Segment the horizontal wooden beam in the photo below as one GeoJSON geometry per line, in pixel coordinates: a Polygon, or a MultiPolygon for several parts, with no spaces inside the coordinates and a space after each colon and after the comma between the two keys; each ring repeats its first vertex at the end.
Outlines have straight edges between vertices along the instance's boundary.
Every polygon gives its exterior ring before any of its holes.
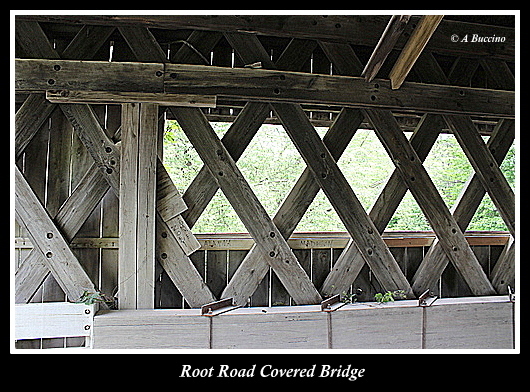
{"type": "MultiPolygon", "coordinates": [[[[287,241],[291,249],[337,249],[344,248],[351,239],[347,232],[321,232],[309,233],[293,233],[287,241]]],[[[201,246],[200,250],[250,250],[255,243],[249,233],[200,233],[195,235],[201,246]]],[[[419,247],[432,246],[436,235],[432,232],[384,232],[381,237],[388,247],[419,247]]],[[[506,232],[480,232],[470,231],[465,233],[465,237],[470,246],[505,246],[510,240],[510,234],[506,232]]],[[[73,249],[119,249],[119,237],[75,237],[69,245],[73,249]]],[[[24,237],[15,237],[14,249],[34,249],[30,238],[24,237]]]]}
{"type": "Polygon", "coordinates": [[[515,117],[515,92],[408,82],[398,90],[391,90],[390,81],[377,79],[370,83],[359,77],[323,75],[287,71],[174,64],[54,60],[15,59],[15,90],[30,92],[63,89],[119,92],[214,95],[221,97],[274,102],[305,103],[363,108],[372,108],[452,114],[481,115],[511,118],[515,117]]]}
{"type": "Polygon", "coordinates": [[[94,104],[111,104],[134,103],[152,103],[167,106],[204,107],[216,108],[216,96],[212,95],[207,96],[191,94],[176,94],[154,93],[119,92],[97,91],[50,90],[49,90],[46,90],[46,99],[53,103],[71,103],[94,104]]]}
{"type": "MultiPolygon", "coordinates": [[[[16,15],[16,22],[27,20],[45,22],[115,26],[140,26],[165,29],[191,29],[227,32],[246,32],[283,37],[292,37],[308,39],[317,39],[334,42],[345,42],[356,45],[375,46],[388,23],[388,15],[281,15],[16,15]]],[[[448,54],[464,54],[469,57],[486,55],[492,58],[515,59],[515,28],[486,25],[457,21],[443,20],[430,44],[430,50],[448,54]],[[468,42],[452,42],[451,37],[454,33],[462,38],[468,33],[470,40],[472,34],[482,37],[505,37],[504,44],[500,45],[484,42],[476,42],[472,44],[468,42]]],[[[408,25],[418,24],[420,16],[412,16],[408,25]]],[[[405,41],[399,40],[396,44],[397,49],[403,48],[405,41]]]]}

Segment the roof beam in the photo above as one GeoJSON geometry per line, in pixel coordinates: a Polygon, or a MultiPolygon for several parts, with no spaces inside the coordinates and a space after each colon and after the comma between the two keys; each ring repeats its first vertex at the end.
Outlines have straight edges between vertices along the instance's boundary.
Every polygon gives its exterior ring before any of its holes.
{"type": "Polygon", "coordinates": [[[392,50],[404,30],[406,25],[410,19],[410,15],[393,15],[391,18],[371,56],[362,73],[361,76],[364,76],[367,82],[371,82],[376,75],[389,54],[392,50]]]}
{"type": "Polygon", "coordinates": [[[402,84],[415,62],[420,55],[444,16],[442,15],[424,15],[410,37],[395,63],[389,75],[391,82],[392,89],[398,89],[402,84]]]}
{"type": "MultiPolygon", "coordinates": [[[[333,42],[345,42],[356,45],[375,46],[388,22],[388,15],[364,15],[360,16],[344,15],[170,15],[16,15],[16,22],[24,20],[73,24],[82,24],[116,26],[140,26],[164,29],[192,29],[225,32],[251,32],[264,35],[321,40],[333,42]]],[[[444,20],[439,27],[439,34],[431,41],[430,49],[439,53],[458,55],[465,55],[469,57],[484,56],[512,61],[515,57],[515,29],[511,28],[456,21],[444,20]],[[482,37],[505,37],[504,45],[491,45],[491,43],[453,43],[450,38],[453,34],[463,37],[471,32],[482,37]]],[[[412,16],[408,24],[418,24],[420,17],[412,16]]],[[[404,43],[398,42],[395,49],[402,49],[404,43]]]]}
{"type": "Polygon", "coordinates": [[[452,114],[479,115],[513,118],[515,114],[515,93],[511,91],[494,90],[418,83],[408,83],[397,90],[392,90],[389,81],[377,79],[372,83],[366,83],[364,78],[357,77],[313,74],[287,71],[174,64],[53,60],[15,59],[15,88],[19,91],[45,91],[51,89],[140,92],[160,92],[168,94],[184,94],[215,95],[219,97],[272,102],[304,103],[362,108],[372,108],[452,114]]]}

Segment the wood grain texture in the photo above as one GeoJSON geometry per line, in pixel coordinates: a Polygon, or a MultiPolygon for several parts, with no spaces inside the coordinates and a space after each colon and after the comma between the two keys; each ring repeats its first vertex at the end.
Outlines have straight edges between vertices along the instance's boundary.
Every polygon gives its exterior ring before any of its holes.
{"type": "Polygon", "coordinates": [[[304,304],[320,302],[320,296],[306,274],[300,266],[298,261],[237,167],[234,161],[209,124],[202,112],[189,108],[172,108],[173,113],[183,130],[201,158],[207,166],[230,203],[249,232],[257,243],[259,248],[286,288],[298,304],[304,304]]]}
{"type": "Polygon", "coordinates": [[[446,254],[465,279],[475,295],[493,295],[495,291],[464,237],[461,231],[422,164],[420,159],[401,130],[390,112],[381,110],[371,110],[365,112],[375,129],[378,136],[400,173],[403,180],[406,184],[435,232],[446,254]]]}

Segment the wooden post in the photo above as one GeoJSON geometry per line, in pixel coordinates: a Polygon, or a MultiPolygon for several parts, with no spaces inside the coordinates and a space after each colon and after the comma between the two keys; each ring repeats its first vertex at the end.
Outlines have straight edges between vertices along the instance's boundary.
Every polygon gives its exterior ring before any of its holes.
{"type": "Polygon", "coordinates": [[[119,304],[120,309],[154,308],[155,227],[156,189],[156,162],[158,118],[158,104],[133,104],[122,105],[122,151],[120,181],[120,211],[119,215],[120,233],[118,292],[119,304]]]}

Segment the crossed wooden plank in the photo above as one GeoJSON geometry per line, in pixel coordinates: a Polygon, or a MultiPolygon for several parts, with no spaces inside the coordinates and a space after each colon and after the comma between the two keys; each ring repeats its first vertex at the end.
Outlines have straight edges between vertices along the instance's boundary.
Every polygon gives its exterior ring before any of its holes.
{"type": "MultiPolygon", "coordinates": [[[[298,304],[318,302],[321,298],[285,241],[242,176],[235,163],[246,147],[268,114],[268,105],[261,103],[248,103],[222,141],[218,140],[205,118],[199,110],[180,110],[183,108],[170,108],[174,115],[179,119],[179,123],[190,139],[206,164],[185,193],[184,198],[192,207],[185,216],[191,226],[202,212],[221,184],[225,194],[231,202],[249,231],[261,247],[262,254],[269,259],[278,276],[298,304]],[[208,140],[214,144],[215,150],[204,149],[203,143],[208,140]],[[200,132],[203,138],[202,142],[193,139],[200,132]],[[213,181],[215,177],[210,173],[217,173],[221,181],[213,181]],[[222,169],[217,166],[227,162],[232,163],[222,169]],[[268,227],[268,233],[264,235],[263,227],[268,227]],[[216,151],[217,155],[211,155],[212,151],[216,151]],[[217,161],[218,157],[223,157],[221,161],[217,161]],[[234,182],[235,177],[240,180],[234,182]],[[248,211],[252,211],[249,216],[248,211]]],[[[300,67],[306,60],[297,49],[302,49],[309,55],[311,46],[302,40],[293,40],[277,62],[280,67],[300,67]]],[[[138,37],[144,37],[151,35],[147,29],[131,29],[126,32],[130,46],[137,46],[138,37]]],[[[160,51],[153,49],[151,61],[160,61],[160,51]]],[[[182,62],[185,58],[177,54],[173,59],[182,62]]],[[[268,64],[273,64],[268,57],[264,61],[268,64]]],[[[152,46],[156,41],[150,40],[152,46]]]]}
{"type": "MultiPolygon", "coordinates": [[[[439,239],[436,238],[417,270],[413,278],[413,289],[416,293],[423,292],[428,289],[435,290],[436,284],[449,261],[445,253],[439,243],[439,239]]],[[[475,172],[469,179],[454,206],[452,212],[454,218],[463,232],[470,223],[486,192],[475,172]]],[[[488,147],[495,159],[497,166],[501,164],[513,142],[515,134],[515,129],[514,122],[510,120],[500,120],[494,130],[488,141],[488,147]]],[[[509,262],[507,258],[511,252],[503,252],[503,257],[500,257],[492,273],[491,281],[496,290],[506,289],[506,284],[509,280],[508,276],[513,275],[513,269],[508,267],[509,262]],[[511,274],[507,272],[503,278],[497,278],[501,274],[511,270],[511,274]]],[[[512,239],[505,249],[509,249],[513,244],[513,236],[512,239]]]]}
{"type": "MultiPolygon", "coordinates": [[[[90,170],[83,178],[78,186],[58,211],[53,221],[49,216],[43,206],[35,203],[35,195],[17,168],[17,179],[16,191],[21,192],[20,201],[16,206],[16,214],[20,221],[26,220],[25,225],[36,244],[41,241],[43,227],[35,226],[35,222],[25,219],[26,208],[41,216],[44,227],[60,247],[65,249],[59,252],[44,252],[37,244],[16,271],[15,284],[15,301],[20,302],[28,302],[50,271],[71,300],[75,301],[83,294],[84,287],[95,293],[94,285],[87,282],[88,277],[76,258],[69,250],[67,243],[71,240],[108,188],[103,185],[101,175],[90,170]],[[102,196],[90,197],[96,193],[96,189],[104,190],[102,196]],[[65,267],[73,270],[72,275],[63,273],[65,267]],[[50,253],[55,257],[45,257],[50,253]],[[82,200],[83,204],[77,204],[82,200]]],[[[31,94],[17,111],[15,130],[15,154],[17,159],[56,106],[46,101],[43,95],[31,94]]],[[[37,22],[23,22],[17,23],[16,34],[17,42],[28,57],[60,58],[58,54],[53,48],[37,22]]],[[[83,27],[64,51],[63,58],[91,58],[114,29],[109,27],[90,29],[83,27]]]]}
{"type": "MultiPolygon", "coordinates": [[[[80,188],[79,192],[74,191],[68,200],[77,200],[84,207],[92,207],[79,209],[80,213],[70,214],[79,225],[75,231],[67,231],[68,235],[73,237],[80,226],[104,195],[110,185],[115,194],[119,196],[119,184],[120,148],[108,138],[88,105],[61,105],[64,114],[72,123],[76,132],[96,162],[89,170],[85,178],[95,178],[99,180],[88,183],[93,187],[87,188],[80,188]],[[101,178],[109,184],[101,185],[101,178]],[[85,198],[91,201],[85,203],[85,198]]],[[[206,285],[202,284],[202,279],[187,256],[192,250],[176,252],[184,242],[177,243],[177,237],[173,232],[185,222],[172,222],[174,209],[166,209],[167,202],[162,195],[161,212],[165,219],[160,219],[166,245],[175,250],[172,254],[181,256],[176,268],[167,268],[169,276],[175,281],[182,282],[178,277],[185,276],[184,286],[179,287],[188,302],[192,306],[199,306],[204,303],[211,302],[214,298],[206,285]]],[[[38,258],[33,251],[19,270],[17,298],[28,300],[47,274],[38,258]]],[[[20,131],[24,136],[19,138],[20,146],[16,151],[23,151],[23,146],[35,134],[21,131],[31,127],[23,124],[20,131]]],[[[41,43],[45,48],[48,41],[38,25],[29,23],[31,30],[40,31],[41,43]]],[[[88,56],[87,51],[73,42],[69,45],[88,56]]],[[[165,170],[159,170],[158,175],[162,177],[162,182],[169,177],[165,170]]],[[[171,186],[165,186],[165,195],[176,194],[171,186]]],[[[37,121],[29,116],[25,116],[34,127],[37,121]]],[[[108,29],[100,30],[100,37],[109,33],[108,29]]],[[[38,121],[44,122],[45,116],[40,114],[38,121]]],[[[162,266],[167,265],[169,260],[162,259],[162,266]]],[[[71,203],[64,203],[70,207],[77,206],[71,203]]],[[[50,53],[55,58],[59,56],[55,53],[50,53]]],[[[76,292],[71,287],[69,292],[76,292]]],[[[66,286],[61,280],[60,285],[66,286]]],[[[44,110],[48,106],[43,104],[44,110]]],[[[55,276],[60,280],[62,276],[55,276]]],[[[30,43],[27,50],[31,49],[30,43]]],[[[99,38],[98,42],[104,42],[99,38]]],[[[24,24],[21,29],[25,28],[24,24]]]]}
{"type": "MultiPolygon", "coordinates": [[[[387,290],[404,289],[410,297],[413,293],[408,282],[379,234],[338,167],[331,153],[316,132],[299,105],[273,103],[271,105],[282,122],[292,140],[305,160],[312,175],[307,177],[307,181],[315,181],[324,191],[348,230],[359,246],[364,257],[369,259],[374,272],[387,290]]],[[[261,61],[269,66],[274,66],[266,61],[267,55],[263,47],[255,36],[231,33],[226,36],[233,47],[245,62],[261,61]]],[[[234,276],[233,281],[243,279],[244,274],[239,272],[245,270],[255,273],[254,265],[259,264],[259,258],[249,253],[242,263],[234,276]]],[[[234,294],[235,283],[230,281],[223,295],[234,294]]],[[[334,50],[329,45],[327,50],[334,50]]]]}
{"type": "MultiPolygon", "coordinates": [[[[339,291],[335,291],[338,286],[347,287],[355,278],[363,263],[359,257],[351,256],[350,252],[356,253],[351,243],[343,252],[328,277],[321,291],[325,296],[339,291]],[[350,264],[346,260],[353,260],[350,264]]],[[[427,288],[434,289],[434,282],[439,279],[448,261],[437,240],[436,246],[432,246],[413,279],[413,288],[415,293],[419,295],[427,288]],[[439,256],[430,258],[431,253],[439,256]],[[427,265],[429,272],[426,273],[427,265]]],[[[424,53],[418,60],[416,70],[424,81],[438,83],[447,83],[448,81],[445,75],[434,58],[430,53],[424,53]]],[[[335,66],[339,73],[351,74],[356,71],[357,59],[351,52],[333,50],[326,53],[335,66]]],[[[387,189],[394,181],[400,181],[397,168],[378,198],[387,195],[381,208],[386,211],[389,220],[402,198],[407,187],[402,191],[387,193],[387,189]]],[[[494,270],[494,274],[497,289],[501,287],[501,281],[505,291],[507,279],[497,278],[498,274],[502,274],[499,265],[511,266],[514,261],[509,259],[513,254],[513,242],[510,247],[505,248],[504,257],[500,258],[494,270]]],[[[456,67],[450,75],[450,79],[457,84],[465,76],[469,77],[469,67],[456,67]]],[[[476,201],[476,205],[472,203],[465,205],[469,208],[462,209],[469,218],[469,222],[477,208],[484,193],[483,191],[476,201]]],[[[513,75],[509,72],[504,72],[505,79],[499,81],[498,87],[509,89],[513,86],[513,75]]],[[[376,224],[380,218],[376,202],[370,214],[376,224]]],[[[470,180],[462,194],[465,195],[467,187],[472,191],[468,193],[473,194],[474,185],[478,182],[470,180]]],[[[509,148],[514,137],[506,142],[505,149],[509,148]]],[[[414,135],[409,142],[416,149],[414,135]]],[[[498,147],[491,150],[501,154],[502,148],[498,147]]],[[[388,222],[388,220],[380,226],[381,232],[388,222]]],[[[421,151],[417,149],[418,156],[423,160],[421,151]]],[[[490,142],[496,144],[494,136],[490,142]]],[[[460,227],[465,231],[466,224],[460,227]]],[[[513,274],[513,268],[506,268],[510,270],[513,274]]],[[[427,137],[426,142],[431,143],[427,137]]],[[[459,217],[455,216],[458,222],[459,217]]]]}

